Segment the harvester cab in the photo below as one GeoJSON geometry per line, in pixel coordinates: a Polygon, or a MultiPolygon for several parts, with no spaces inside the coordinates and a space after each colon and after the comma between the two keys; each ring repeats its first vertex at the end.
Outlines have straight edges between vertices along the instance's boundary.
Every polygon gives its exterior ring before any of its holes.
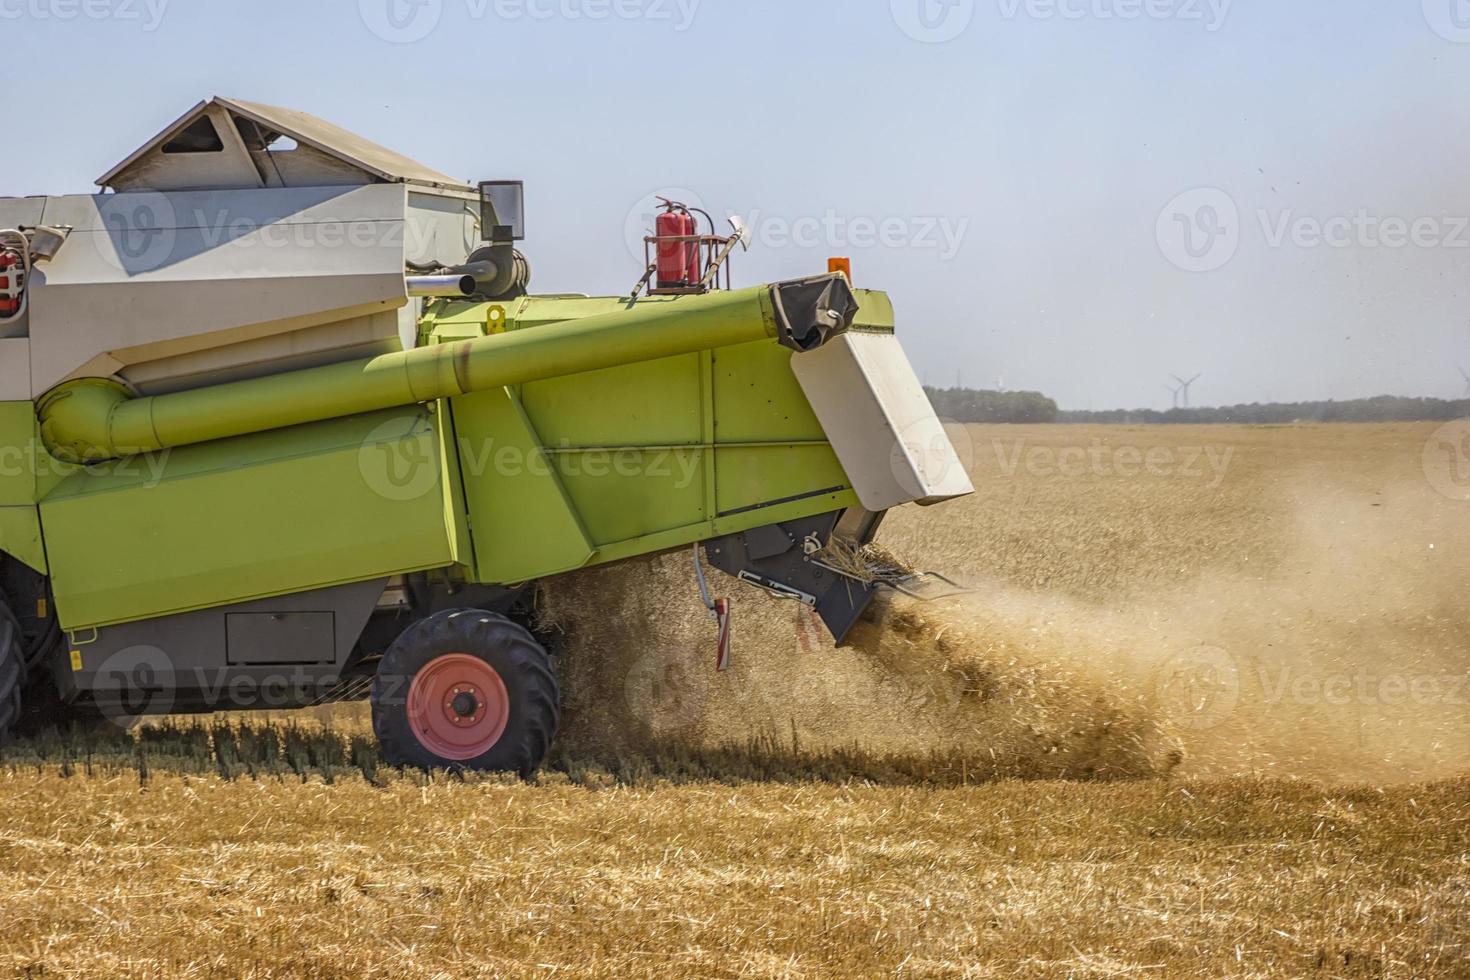
{"type": "Polygon", "coordinates": [[[734,289],[728,261],[749,235],[700,228],[693,209],[667,201],[646,244],[645,275],[631,296],[534,295],[526,256],[524,187],[515,180],[469,185],[304,113],[224,98],[196,106],[98,180],[104,194],[0,199],[0,449],[27,465],[0,469],[0,729],[88,712],[114,716],[293,707],[369,697],[384,756],[397,764],[530,771],[541,763],[559,722],[557,682],[532,613],[538,582],[642,556],[694,548],[703,597],[716,615],[727,656],[731,604],[710,596],[703,566],[816,609],[840,644],[888,575],[864,555],[886,511],[909,503],[936,504],[973,490],[895,335],[891,301],[838,272],[734,289]]]}

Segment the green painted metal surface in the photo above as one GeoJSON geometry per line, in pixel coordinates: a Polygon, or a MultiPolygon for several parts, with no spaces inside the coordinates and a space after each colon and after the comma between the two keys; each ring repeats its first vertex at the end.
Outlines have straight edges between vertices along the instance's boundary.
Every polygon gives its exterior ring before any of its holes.
{"type": "Polygon", "coordinates": [[[68,630],[136,620],[178,612],[450,565],[455,555],[445,517],[445,488],[439,464],[439,442],[432,413],[416,407],[238,438],[89,468],[70,477],[41,504],[58,614],[68,630]]]}
{"type": "Polygon", "coordinates": [[[372,359],[292,372],[152,397],[135,398],[120,384],[91,378],[65,385],[47,394],[39,403],[43,439],[53,453],[68,460],[95,461],[196,444],[437,399],[776,336],[776,327],[767,286],[743,290],[677,298],[677,302],[654,300],[616,302],[613,308],[570,322],[551,322],[533,331],[523,329],[452,343],[441,343],[372,359]]]}
{"type": "Polygon", "coordinates": [[[482,582],[511,584],[583,567],[595,550],[549,458],[541,450],[541,444],[512,391],[501,389],[464,396],[452,403],[456,441],[476,560],[476,578],[482,582]]]}
{"type": "Polygon", "coordinates": [[[34,404],[28,401],[0,403],[0,551],[10,554],[30,567],[44,573],[48,568],[37,504],[38,499],[76,471],[77,467],[52,457],[41,441],[34,404]]]}
{"type": "MultiPolygon", "coordinates": [[[[776,343],[766,287],[705,297],[645,298],[635,306],[620,298],[530,297],[509,303],[437,302],[422,321],[424,347],[406,354],[139,400],[106,384],[75,386],[72,403],[53,401],[51,440],[82,450],[135,445],[173,447],[79,469],[41,452],[49,475],[0,476],[0,545],[23,561],[48,561],[63,626],[82,629],[423,570],[443,570],[456,579],[512,585],[857,505],[851,485],[791,370],[792,352],[776,343]]],[[[0,410],[0,439],[41,445],[30,404],[0,410]]],[[[892,329],[892,307],[882,294],[862,293],[861,329],[892,329]]]]}
{"type": "Polygon", "coordinates": [[[775,522],[829,512],[855,504],[849,481],[790,372],[791,351],[769,341],[646,362],[524,385],[517,389],[465,396],[451,401],[475,548],[477,578],[486,583],[519,582],[662,550],[775,522]]]}
{"type": "Polygon", "coordinates": [[[45,574],[48,570],[48,566],[37,508],[33,505],[0,507],[0,550],[11,555],[34,570],[45,574]]]}

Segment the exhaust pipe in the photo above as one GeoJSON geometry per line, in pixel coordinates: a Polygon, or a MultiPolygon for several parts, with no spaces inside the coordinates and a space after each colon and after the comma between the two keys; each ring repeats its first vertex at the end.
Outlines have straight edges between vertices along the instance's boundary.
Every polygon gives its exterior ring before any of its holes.
{"type": "Polygon", "coordinates": [[[418,276],[406,278],[407,293],[409,297],[432,298],[464,298],[474,295],[477,289],[475,276],[465,275],[418,276]]]}

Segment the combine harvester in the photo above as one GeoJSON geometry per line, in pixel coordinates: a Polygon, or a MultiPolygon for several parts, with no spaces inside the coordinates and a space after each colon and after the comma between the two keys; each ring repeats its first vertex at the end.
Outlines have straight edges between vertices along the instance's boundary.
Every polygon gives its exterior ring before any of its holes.
{"type": "Polygon", "coordinates": [[[893,333],[893,309],[885,294],[853,289],[845,271],[744,289],[729,289],[729,257],[749,236],[700,234],[691,210],[667,201],[649,240],[647,272],[629,296],[530,295],[520,182],[466,185],[304,113],[217,98],[197,106],[99,180],[104,194],[0,199],[0,588],[0,731],[77,717],[292,708],[369,697],[384,755],[393,764],[529,772],[541,764],[558,727],[559,697],[551,661],[533,629],[535,583],[562,574],[680,548],[696,549],[691,581],[718,620],[720,665],[729,661],[730,602],[710,599],[698,548],[710,565],[754,586],[813,606],[841,643],[881,584],[853,563],[890,508],[971,494],[972,487],[893,333]]]}

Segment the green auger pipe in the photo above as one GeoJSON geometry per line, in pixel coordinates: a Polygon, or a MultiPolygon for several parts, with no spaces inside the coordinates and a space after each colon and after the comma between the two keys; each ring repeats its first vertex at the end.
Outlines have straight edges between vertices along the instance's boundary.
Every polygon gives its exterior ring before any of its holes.
{"type": "Polygon", "coordinates": [[[72,462],[96,462],[520,384],[774,338],[796,350],[810,350],[853,323],[857,302],[842,276],[806,280],[629,305],[626,310],[345,363],[151,397],[135,397],[120,383],[106,379],[84,379],[64,384],[42,398],[38,407],[43,441],[56,458],[72,462]]]}

